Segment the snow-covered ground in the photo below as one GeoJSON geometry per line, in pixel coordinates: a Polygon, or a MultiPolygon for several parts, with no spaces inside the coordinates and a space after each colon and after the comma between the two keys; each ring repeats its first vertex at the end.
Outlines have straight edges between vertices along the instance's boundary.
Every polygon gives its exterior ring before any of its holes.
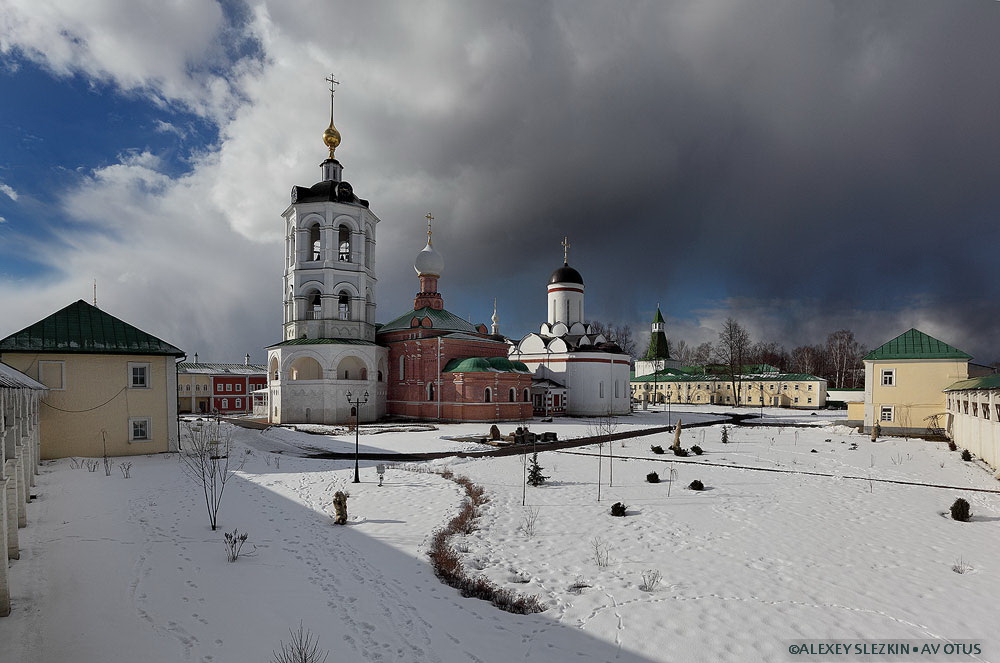
{"type": "MultiPolygon", "coordinates": [[[[254,450],[223,497],[219,532],[210,531],[201,494],[172,456],[135,457],[130,479],[71,467],[68,460],[44,463],[29,511],[29,527],[21,530],[22,555],[11,567],[12,615],[0,620],[0,660],[13,662],[264,661],[300,622],[314,633],[332,661],[436,661],[444,663],[530,661],[788,661],[787,641],[810,639],[967,639],[983,643],[982,661],[1000,661],[1000,638],[993,632],[1000,585],[1000,494],[878,482],[881,478],[1000,490],[992,475],[938,443],[889,438],[875,443],[843,427],[729,428],[729,444],[721,444],[721,424],[683,432],[683,446],[701,445],[706,453],[685,458],[651,454],[650,445],[670,446],[668,433],[614,443],[613,469],[603,447],[601,502],[597,502],[598,449],[585,447],[538,455],[548,483],[524,489],[521,457],[447,459],[425,464],[465,474],[488,490],[479,530],[457,542],[467,565],[504,586],[538,596],[549,608],[539,615],[511,615],[440,584],[425,559],[429,534],[456,513],[462,499],[458,486],[436,475],[390,468],[380,488],[371,462],[362,462],[362,484],[352,484],[353,462],[301,458],[288,452],[316,440],[349,440],[282,431],[283,455],[268,453],[276,431],[234,430],[238,446],[254,450]],[[220,528],[247,530],[256,552],[227,564],[220,528]],[[350,490],[350,523],[345,528],[331,524],[331,496],[339,486],[350,490]],[[961,524],[942,515],[959,495],[972,502],[974,521],[961,524]],[[651,590],[639,588],[645,571],[658,570],[663,580],[651,590]],[[810,472],[833,475],[778,474],[727,465],[810,472]],[[630,506],[624,519],[608,514],[615,500],[630,506]],[[520,527],[533,511],[538,514],[533,536],[520,527]],[[595,545],[608,553],[605,567],[595,561],[595,545]],[[705,482],[703,493],[685,489],[694,478],[705,482]],[[649,471],[658,471],[664,482],[646,483],[649,471]],[[960,575],[952,569],[959,561],[972,568],[960,575]]],[[[442,450],[453,437],[484,430],[484,426],[448,425],[433,431],[362,436],[371,449],[442,450]]],[[[565,440],[582,421],[532,425],[532,430],[556,429],[565,440]]],[[[659,425],[660,412],[634,416],[636,429],[659,425]]],[[[811,423],[828,415],[796,414],[811,423]]]]}

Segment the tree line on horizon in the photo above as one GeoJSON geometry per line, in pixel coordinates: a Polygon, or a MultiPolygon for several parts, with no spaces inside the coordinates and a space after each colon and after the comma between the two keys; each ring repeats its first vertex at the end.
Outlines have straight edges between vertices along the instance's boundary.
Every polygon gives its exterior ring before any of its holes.
{"type": "MultiPolygon", "coordinates": [[[[863,358],[868,352],[868,348],[857,341],[853,331],[844,328],[829,334],[823,343],[797,346],[790,351],[774,341],[754,341],[748,331],[733,318],[727,318],[716,342],[705,342],[692,347],[683,340],[669,342],[671,356],[685,365],[698,366],[716,364],[726,367],[727,374],[734,376],[739,374],[744,366],[765,364],[776,367],[780,372],[810,374],[827,380],[829,388],[860,388],[864,386],[863,358]]],[[[640,359],[643,351],[638,348],[631,328],[628,324],[616,326],[597,321],[588,323],[634,359],[640,359]]]]}

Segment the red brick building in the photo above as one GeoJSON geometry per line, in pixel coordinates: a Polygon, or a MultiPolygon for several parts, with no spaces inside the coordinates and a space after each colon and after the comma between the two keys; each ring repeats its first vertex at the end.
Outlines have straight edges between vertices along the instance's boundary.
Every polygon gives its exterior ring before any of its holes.
{"type": "Polygon", "coordinates": [[[201,413],[242,414],[252,412],[252,392],[267,385],[266,366],[251,364],[248,359],[246,364],[190,363],[178,364],[178,412],[201,413]]]}
{"type": "Polygon", "coordinates": [[[389,350],[386,414],[419,419],[457,421],[490,421],[523,420],[532,417],[530,393],[532,373],[523,363],[507,359],[509,345],[503,336],[489,333],[485,325],[475,326],[443,308],[443,299],[437,289],[437,282],[443,270],[443,259],[433,250],[429,226],[427,244],[414,263],[420,282],[420,291],[415,297],[414,308],[379,328],[376,340],[389,350]]]}

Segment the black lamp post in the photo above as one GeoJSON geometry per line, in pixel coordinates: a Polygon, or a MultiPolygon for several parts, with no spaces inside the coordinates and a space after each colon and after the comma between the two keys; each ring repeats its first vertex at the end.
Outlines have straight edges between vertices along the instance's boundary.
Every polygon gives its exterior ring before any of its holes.
{"type": "Polygon", "coordinates": [[[367,403],[369,395],[366,390],[363,395],[352,400],[352,395],[350,391],[346,395],[348,402],[352,406],[355,416],[356,447],[355,460],[355,473],[353,483],[360,483],[359,468],[359,429],[360,407],[361,404],[367,403]]]}

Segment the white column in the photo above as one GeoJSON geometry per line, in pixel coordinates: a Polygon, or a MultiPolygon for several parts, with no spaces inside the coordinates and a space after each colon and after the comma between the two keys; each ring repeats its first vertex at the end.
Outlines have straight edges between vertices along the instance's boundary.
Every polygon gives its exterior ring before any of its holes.
{"type": "Polygon", "coordinates": [[[7,547],[7,559],[19,559],[18,531],[17,484],[17,462],[12,459],[5,462],[4,471],[6,477],[4,489],[5,495],[5,511],[7,547]]]}

